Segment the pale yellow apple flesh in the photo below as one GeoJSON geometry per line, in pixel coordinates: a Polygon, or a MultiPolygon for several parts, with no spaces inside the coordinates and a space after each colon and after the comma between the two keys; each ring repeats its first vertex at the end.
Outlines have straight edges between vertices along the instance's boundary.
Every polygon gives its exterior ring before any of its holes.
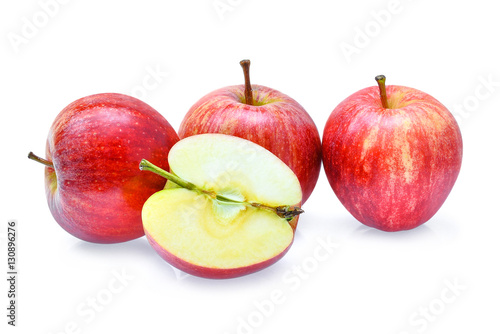
{"type": "Polygon", "coordinates": [[[193,184],[203,192],[176,187],[169,181],[165,189],[151,196],[144,205],[142,214],[143,224],[147,237],[157,251],[166,252],[168,261],[175,265],[179,262],[183,263],[182,269],[186,270],[186,263],[194,266],[197,275],[217,278],[217,269],[223,272],[236,268],[248,267],[260,269],[258,265],[283,254],[293,242],[294,230],[289,223],[296,223],[297,217],[290,222],[268,209],[240,203],[257,203],[270,207],[299,205],[302,197],[300,184],[296,176],[281,160],[265,149],[249,141],[235,137],[218,134],[203,134],[183,139],[171,148],[169,155],[169,165],[173,174],[193,184]],[[203,275],[203,268],[207,268],[207,275],[203,275]],[[214,193],[222,197],[215,198],[214,193]]]}
{"type": "Polygon", "coordinates": [[[178,145],[174,145],[169,153],[168,159],[171,171],[181,178],[190,182],[206,190],[212,190],[218,193],[232,193],[243,196],[248,201],[257,202],[273,206],[284,205],[293,205],[299,203],[302,198],[302,193],[297,187],[297,178],[291,169],[272,153],[253,142],[232,136],[217,134],[205,134],[186,138],[178,145]]]}

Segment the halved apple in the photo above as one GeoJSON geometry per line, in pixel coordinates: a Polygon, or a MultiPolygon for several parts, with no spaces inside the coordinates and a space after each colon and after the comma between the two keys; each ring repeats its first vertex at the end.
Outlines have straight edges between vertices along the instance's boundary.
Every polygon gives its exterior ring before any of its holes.
{"type": "Polygon", "coordinates": [[[247,140],[223,134],[203,134],[184,138],[171,148],[168,158],[171,173],[161,170],[143,159],[141,169],[155,172],[169,179],[164,190],[157,192],[145,202],[142,213],[143,226],[148,240],[161,257],[177,268],[193,275],[210,278],[230,278],[252,273],[273,264],[283,256],[292,244],[302,198],[300,183],[291,169],[271,152],[247,140]]]}

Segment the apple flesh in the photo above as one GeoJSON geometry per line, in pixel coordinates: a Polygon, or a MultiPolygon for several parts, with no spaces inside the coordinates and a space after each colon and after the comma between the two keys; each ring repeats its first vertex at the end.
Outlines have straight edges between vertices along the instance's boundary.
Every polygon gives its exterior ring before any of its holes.
{"type": "Polygon", "coordinates": [[[293,170],[301,183],[303,196],[302,203],[306,202],[316,185],[321,167],[321,140],[315,124],[309,115],[298,102],[286,95],[274,89],[259,85],[251,85],[249,78],[248,59],[241,62],[244,69],[246,85],[238,85],[222,88],[212,92],[203,97],[192,106],[184,118],[179,129],[179,135],[181,139],[193,135],[207,133],[220,133],[235,136],[246,139],[258,144],[275,154],[293,170]]]}
{"type": "Polygon", "coordinates": [[[326,123],[323,136],[323,162],[328,181],[340,201],[355,218],[364,224],[385,231],[395,231],[412,229],[428,221],[441,207],[451,190],[459,174],[462,157],[462,138],[458,125],[450,112],[439,102],[430,95],[412,88],[400,86],[385,86],[385,77],[376,77],[380,87],[368,87],[353,94],[339,104],[333,111],[326,123]]]}
{"type": "MultiPolygon", "coordinates": [[[[144,204],[142,215],[145,234],[153,248],[170,264],[190,274],[208,278],[230,278],[252,273],[268,266],[279,260],[291,246],[298,217],[302,194],[300,184],[293,171],[274,155],[265,149],[251,142],[237,137],[219,134],[203,134],[182,139],[171,148],[168,159],[171,172],[177,179],[169,179],[166,189],[155,193],[144,204]]],[[[149,170],[144,160],[140,168],[149,170]]]]}
{"type": "Polygon", "coordinates": [[[132,97],[120,94],[107,93],[88,96],[75,101],[61,111],[50,128],[46,148],[46,159],[41,159],[30,153],[30,157],[45,164],[45,179],[46,195],[50,211],[61,227],[74,236],[86,241],[98,243],[115,243],[131,240],[144,235],[141,218],[142,205],[151,195],[164,187],[166,181],[157,175],[141,173],[137,167],[143,157],[168,168],[167,159],[170,147],[179,140],[175,131],[164,117],[146,103],[132,97]]]}

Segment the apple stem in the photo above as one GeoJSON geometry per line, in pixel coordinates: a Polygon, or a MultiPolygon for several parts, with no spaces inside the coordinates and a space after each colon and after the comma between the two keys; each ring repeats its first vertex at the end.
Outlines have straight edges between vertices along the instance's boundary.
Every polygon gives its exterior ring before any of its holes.
{"type": "Polygon", "coordinates": [[[28,158],[32,160],[36,161],[48,167],[53,168],[54,168],[54,166],[52,162],[45,159],[39,157],[32,152],[29,152],[28,158]]]}
{"type": "Polygon", "coordinates": [[[385,84],[386,78],[384,75],[379,75],[375,77],[376,82],[377,81],[379,88],[382,105],[384,108],[388,108],[388,103],[385,84]]]}
{"type": "Polygon", "coordinates": [[[189,190],[199,191],[198,190],[198,188],[193,184],[180,178],[179,177],[160,168],[145,159],[142,159],[139,166],[140,170],[144,170],[152,172],[167,179],[168,180],[173,182],[180,186],[189,190]]]}
{"type": "Polygon", "coordinates": [[[274,207],[252,202],[242,202],[231,199],[213,192],[200,189],[195,185],[183,179],[156,166],[145,159],[142,159],[139,166],[140,170],[144,170],[152,172],[167,179],[168,180],[173,182],[183,188],[207,195],[213,199],[228,204],[237,204],[270,210],[276,213],[279,217],[284,218],[289,221],[298,215],[304,212],[301,208],[297,207],[284,206],[274,207]]]}
{"type": "Polygon", "coordinates": [[[254,105],[252,87],[251,87],[249,70],[250,64],[250,60],[246,59],[240,61],[240,64],[243,69],[245,80],[245,103],[249,105],[254,105]]]}

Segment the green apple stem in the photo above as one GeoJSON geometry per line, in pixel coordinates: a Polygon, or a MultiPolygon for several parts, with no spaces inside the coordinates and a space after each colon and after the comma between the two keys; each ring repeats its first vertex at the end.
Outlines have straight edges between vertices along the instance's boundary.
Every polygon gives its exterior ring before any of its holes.
{"type": "Polygon", "coordinates": [[[140,170],[144,170],[152,172],[167,179],[168,180],[173,182],[180,186],[189,190],[198,191],[199,189],[193,184],[180,178],[179,177],[160,168],[145,159],[142,159],[139,166],[140,170]]]}
{"type": "Polygon", "coordinates": [[[386,78],[384,75],[379,75],[375,77],[376,82],[377,81],[379,88],[382,105],[384,108],[388,108],[388,103],[385,84],[386,78]]]}
{"type": "Polygon", "coordinates": [[[36,161],[48,167],[53,168],[54,168],[54,166],[52,162],[45,159],[39,157],[32,152],[29,152],[28,158],[32,160],[36,161]]]}
{"type": "Polygon", "coordinates": [[[249,66],[250,68],[250,60],[246,59],[240,61],[240,65],[242,66],[244,74],[245,80],[245,103],[249,105],[254,105],[252,89],[250,81],[249,66]]]}
{"type": "Polygon", "coordinates": [[[213,199],[228,205],[242,205],[270,210],[277,214],[279,217],[284,218],[289,221],[290,220],[304,212],[300,207],[284,206],[273,207],[258,203],[252,202],[239,201],[225,197],[225,196],[217,194],[211,191],[207,191],[199,188],[195,185],[183,179],[156,166],[145,159],[142,159],[139,166],[140,169],[152,172],[167,179],[168,180],[173,182],[183,188],[207,195],[213,199]]]}

